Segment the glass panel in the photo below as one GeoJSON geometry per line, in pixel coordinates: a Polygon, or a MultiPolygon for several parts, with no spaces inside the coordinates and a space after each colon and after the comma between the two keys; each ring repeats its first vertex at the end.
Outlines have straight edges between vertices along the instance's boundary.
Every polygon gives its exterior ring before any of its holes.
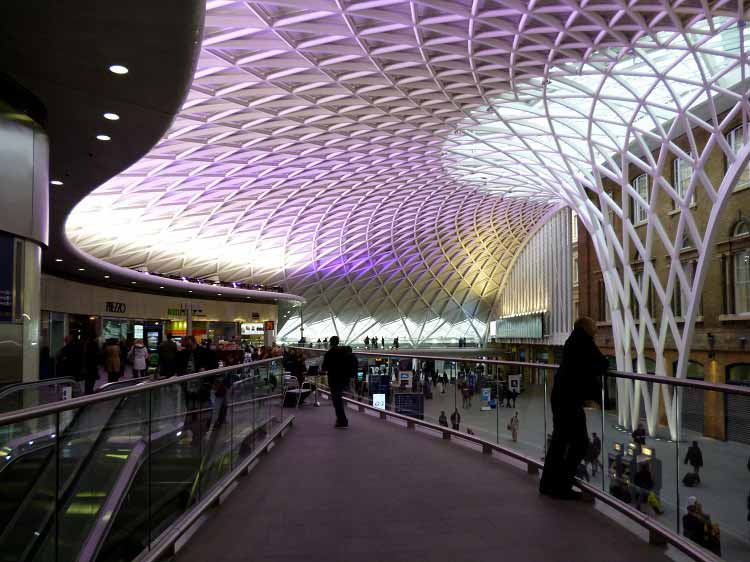
{"type": "Polygon", "coordinates": [[[597,485],[624,502],[655,518],[674,531],[678,531],[678,492],[676,478],[676,462],[678,451],[676,440],[676,424],[670,418],[675,419],[674,387],[611,377],[604,377],[604,410],[599,414],[589,413],[589,431],[601,427],[600,435],[590,435],[590,449],[585,461],[589,473],[596,478],[597,485]],[[601,441],[601,450],[597,442],[598,437],[601,441]],[[594,424],[598,416],[599,426],[594,424]]]}

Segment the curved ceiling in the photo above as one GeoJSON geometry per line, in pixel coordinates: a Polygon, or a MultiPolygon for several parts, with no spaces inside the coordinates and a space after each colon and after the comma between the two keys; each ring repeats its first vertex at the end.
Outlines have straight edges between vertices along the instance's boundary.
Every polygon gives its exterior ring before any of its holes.
{"type": "Polygon", "coordinates": [[[217,0],[207,2],[203,44],[190,91],[170,129],[144,158],[82,200],[67,219],[66,232],[72,243],[92,256],[120,266],[164,274],[279,285],[306,298],[305,323],[323,322],[332,317],[353,336],[398,322],[415,342],[446,327],[479,337],[510,265],[534,228],[588,178],[599,163],[633,141],[632,132],[660,125],[671,116],[663,95],[675,96],[675,90],[659,86],[668,78],[682,83],[681,96],[702,86],[689,75],[690,59],[701,39],[715,33],[713,18],[732,13],[732,3],[717,3],[710,14],[702,2],[573,3],[496,1],[330,0],[245,2],[217,0]],[[654,109],[642,111],[648,97],[654,109]]]}

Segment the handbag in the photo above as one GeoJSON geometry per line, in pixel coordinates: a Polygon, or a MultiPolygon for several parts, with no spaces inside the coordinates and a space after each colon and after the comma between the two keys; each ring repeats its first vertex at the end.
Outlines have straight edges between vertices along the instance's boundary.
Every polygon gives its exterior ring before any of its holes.
{"type": "Polygon", "coordinates": [[[659,499],[656,494],[652,491],[648,494],[647,498],[647,502],[649,505],[657,510],[661,510],[661,504],[659,499]]]}

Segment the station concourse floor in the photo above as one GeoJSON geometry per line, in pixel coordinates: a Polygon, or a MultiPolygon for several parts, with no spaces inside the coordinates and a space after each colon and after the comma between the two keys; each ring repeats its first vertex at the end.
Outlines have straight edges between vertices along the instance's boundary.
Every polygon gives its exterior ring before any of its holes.
{"type": "Polygon", "coordinates": [[[538,496],[538,479],[511,465],[462,445],[349,409],[350,429],[334,429],[334,412],[326,399],[320,408],[308,406],[294,412],[294,427],[236,488],[221,507],[208,518],[176,556],[178,562],[296,562],[307,561],[346,562],[478,562],[491,561],[660,562],[670,560],[665,553],[585,503],[569,502],[538,496]]]}

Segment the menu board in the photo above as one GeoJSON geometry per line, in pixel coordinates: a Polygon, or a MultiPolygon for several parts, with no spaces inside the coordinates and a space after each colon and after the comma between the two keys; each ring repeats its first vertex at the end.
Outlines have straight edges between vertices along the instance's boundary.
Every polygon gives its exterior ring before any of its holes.
{"type": "Polygon", "coordinates": [[[242,336],[253,335],[263,335],[264,331],[264,324],[261,322],[254,323],[240,323],[240,332],[242,336]]]}
{"type": "Polygon", "coordinates": [[[421,393],[395,393],[395,411],[400,414],[419,419],[424,419],[424,395],[421,393]]]}

